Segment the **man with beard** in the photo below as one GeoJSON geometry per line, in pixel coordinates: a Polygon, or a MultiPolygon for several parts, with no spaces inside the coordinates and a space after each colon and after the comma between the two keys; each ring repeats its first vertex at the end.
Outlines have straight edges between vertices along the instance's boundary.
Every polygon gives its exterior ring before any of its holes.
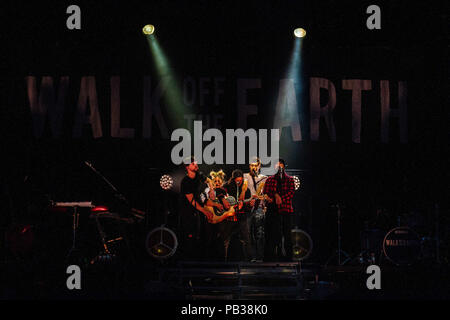
{"type": "MultiPolygon", "coordinates": [[[[254,205],[248,218],[248,222],[250,231],[250,236],[253,250],[252,257],[252,261],[263,261],[265,240],[264,229],[265,205],[264,201],[256,200],[255,205],[254,205]]],[[[258,157],[254,157],[249,166],[250,172],[244,174],[244,179],[248,181],[248,188],[250,191],[252,197],[259,196],[262,194],[263,189],[267,176],[260,174],[261,162],[258,157]]]]}
{"type": "Polygon", "coordinates": [[[285,173],[285,160],[279,159],[278,163],[274,166],[278,173],[267,178],[264,187],[263,193],[269,196],[265,222],[266,241],[265,250],[265,261],[278,261],[281,259],[289,261],[292,260],[292,245],[291,236],[292,222],[294,214],[292,203],[292,199],[294,195],[295,188],[294,179],[285,173]],[[283,247],[286,251],[283,259],[283,247]],[[284,238],[284,247],[283,245],[284,238]]]}
{"type": "Polygon", "coordinates": [[[184,259],[200,259],[203,246],[201,239],[203,227],[212,216],[210,212],[204,208],[204,204],[201,200],[200,195],[205,188],[207,178],[203,173],[199,172],[197,163],[192,156],[184,162],[186,171],[186,175],[181,182],[181,194],[179,215],[180,243],[180,250],[181,254],[184,259]]]}
{"type": "Polygon", "coordinates": [[[223,248],[223,256],[225,261],[227,261],[229,256],[228,250],[232,236],[236,233],[239,234],[243,252],[243,261],[249,261],[251,257],[251,246],[249,233],[248,220],[247,216],[251,209],[251,206],[254,205],[254,199],[244,204],[242,200],[250,200],[251,196],[250,192],[248,189],[247,184],[244,180],[242,171],[237,169],[232,172],[232,177],[224,187],[228,195],[233,197],[240,203],[235,207],[236,215],[229,217],[219,224],[219,233],[223,248]]]}

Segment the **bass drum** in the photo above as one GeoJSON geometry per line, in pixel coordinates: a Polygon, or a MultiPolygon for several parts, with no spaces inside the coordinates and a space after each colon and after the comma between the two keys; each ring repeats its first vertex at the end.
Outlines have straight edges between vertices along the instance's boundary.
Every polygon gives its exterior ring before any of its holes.
{"type": "Polygon", "coordinates": [[[406,266],[414,264],[419,258],[421,254],[421,242],[419,237],[417,233],[408,227],[398,227],[389,231],[386,235],[383,241],[383,252],[387,259],[393,263],[398,266],[406,266]]]}

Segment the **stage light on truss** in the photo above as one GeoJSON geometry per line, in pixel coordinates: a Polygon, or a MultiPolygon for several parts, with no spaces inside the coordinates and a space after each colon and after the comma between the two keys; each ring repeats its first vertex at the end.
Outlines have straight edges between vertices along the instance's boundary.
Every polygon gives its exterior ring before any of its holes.
{"type": "Polygon", "coordinates": [[[295,190],[298,190],[300,188],[301,184],[300,178],[297,176],[293,176],[295,188],[295,190]]]}
{"type": "Polygon", "coordinates": [[[298,38],[302,38],[306,36],[306,30],[302,28],[296,28],[294,31],[294,36],[298,38]]]}
{"type": "Polygon", "coordinates": [[[171,176],[169,175],[163,175],[160,180],[160,185],[163,190],[170,190],[172,188],[173,184],[173,180],[171,176]]]}
{"type": "Polygon", "coordinates": [[[154,33],[155,29],[156,28],[152,25],[150,24],[143,26],[142,32],[146,35],[150,35],[154,33]]]}

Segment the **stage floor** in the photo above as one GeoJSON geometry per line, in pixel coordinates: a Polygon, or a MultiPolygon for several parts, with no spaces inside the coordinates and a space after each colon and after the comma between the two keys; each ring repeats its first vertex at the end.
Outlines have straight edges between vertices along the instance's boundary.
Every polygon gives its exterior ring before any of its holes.
{"type": "Polygon", "coordinates": [[[292,262],[255,263],[233,262],[224,263],[214,262],[181,261],[175,264],[169,265],[150,263],[120,263],[114,262],[82,266],[82,289],[69,291],[66,286],[67,275],[65,266],[34,266],[16,261],[1,262],[0,300],[29,299],[60,299],[69,300],[73,299],[174,300],[385,300],[450,299],[450,269],[441,265],[419,265],[408,267],[381,265],[381,290],[369,290],[365,284],[370,275],[366,273],[367,266],[327,266],[316,264],[292,262]]]}

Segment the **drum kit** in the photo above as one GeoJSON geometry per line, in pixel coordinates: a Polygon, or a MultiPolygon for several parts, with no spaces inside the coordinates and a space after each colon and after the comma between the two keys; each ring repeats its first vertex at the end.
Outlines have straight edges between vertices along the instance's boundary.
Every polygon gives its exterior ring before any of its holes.
{"type": "Polygon", "coordinates": [[[358,254],[357,259],[360,264],[380,264],[384,259],[397,266],[410,266],[425,260],[432,260],[439,263],[439,239],[438,222],[439,208],[437,204],[435,207],[435,237],[428,236],[430,232],[424,228],[423,223],[418,223],[417,212],[411,212],[397,217],[397,225],[386,232],[381,228],[369,228],[367,220],[364,231],[361,232],[361,245],[362,251],[358,254]]]}

